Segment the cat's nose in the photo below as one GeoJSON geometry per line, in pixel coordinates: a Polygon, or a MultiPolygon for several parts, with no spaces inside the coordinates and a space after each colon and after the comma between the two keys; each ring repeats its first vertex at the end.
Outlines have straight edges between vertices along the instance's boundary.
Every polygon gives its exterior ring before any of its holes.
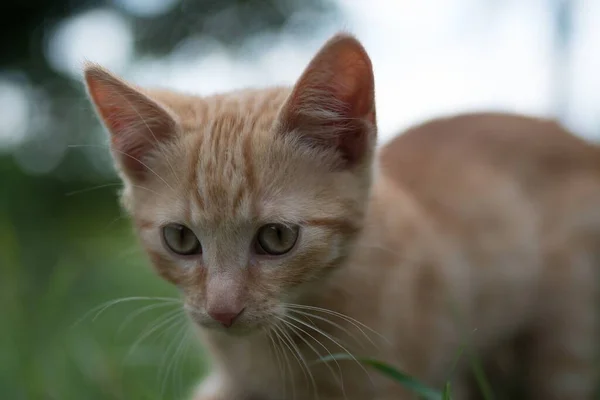
{"type": "Polygon", "coordinates": [[[226,311],[222,310],[214,311],[208,311],[209,316],[215,320],[221,323],[224,327],[229,328],[243,311],[245,309],[242,309],[238,311],[226,311]]]}

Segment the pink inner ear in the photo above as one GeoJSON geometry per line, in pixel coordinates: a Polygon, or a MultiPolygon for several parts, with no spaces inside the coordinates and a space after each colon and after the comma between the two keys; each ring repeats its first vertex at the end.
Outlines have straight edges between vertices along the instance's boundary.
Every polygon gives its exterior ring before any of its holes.
{"type": "Polygon", "coordinates": [[[115,152],[121,166],[128,175],[140,179],[145,176],[148,168],[145,161],[160,143],[171,137],[175,130],[175,122],[168,112],[145,95],[127,85],[103,70],[96,67],[92,67],[86,71],[86,81],[90,95],[96,107],[98,113],[111,135],[111,147],[115,152]]]}
{"type": "Polygon", "coordinates": [[[329,41],[313,59],[297,83],[283,111],[283,121],[288,130],[294,130],[302,134],[302,139],[324,147],[335,148],[342,156],[347,165],[357,164],[368,149],[369,132],[374,132],[375,121],[374,81],[370,59],[361,44],[350,36],[338,35],[329,41]]]}

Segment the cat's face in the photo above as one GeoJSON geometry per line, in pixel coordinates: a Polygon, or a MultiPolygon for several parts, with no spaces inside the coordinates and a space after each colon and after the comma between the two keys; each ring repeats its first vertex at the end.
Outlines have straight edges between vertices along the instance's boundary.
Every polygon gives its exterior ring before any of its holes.
{"type": "Polygon", "coordinates": [[[296,301],[306,287],[327,277],[328,272],[341,265],[354,238],[360,230],[369,192],[371,163],[376,134],[372,72],[369,58],[356,39],[341,35],[329,41],[314,58],[294,88],[246,91],[205,98],[200,98],[160,91],[141,90],[124,83],[97,66],[86,68],[88,90],[99,114],[111,135],[111,149],[125,185],[123,201],[133,220],[142,244],[160,275],[180,288],[189,314],[199,325],[234,333],[253,331],[277,323],[285,313],[285,305],[296,301]]]}

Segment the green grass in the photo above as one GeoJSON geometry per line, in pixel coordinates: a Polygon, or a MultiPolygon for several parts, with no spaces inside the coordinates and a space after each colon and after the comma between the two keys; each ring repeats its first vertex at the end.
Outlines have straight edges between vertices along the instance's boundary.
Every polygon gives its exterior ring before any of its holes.
{"type": "MultiPolygon", "coordinates": [[[[19,292],[19,298],[3,303],[2,326],[9,327],[2,342],[2,371],[0,375],[0,392],[8,399],[128,399],[134,398],[155,399],[181,398],[201,374],[200,351],[185,351],[196,342],[189,337],[187,321],[182,314],[180,305],[148,299],[137,299],[115,304],[99,312],[90,312],[94,307],[111,300],[133,296],[169,297],[176,298],[177,293],[157,279],[139,255],[127,254],[128,247],[134,243],[126,224],[114,224],[108,234],[102,237],[81,235],[70,238],[71,251],[48,261],[40,257],[38,271],[33,271],[17,263],[27,249],[14,245],[1,265],[9,265],[9,279],[2,285],[19,292]]],[[[1,238],[11,237],[5,224],[1,238]]]]}
{"type": "Polygon", "coordinates": [[[178,298],[177,291],[156,276],[139,250],[128,220],[120,216],[114,189],[97,191],[70,197],[64,195],[73,188],[61,186],[60,181],[50,181],[5,173],[2,177],[0,203],[0,398],[10,400],[30,400],[183,399],[205,371],[201,349],[190,350],[198,343],[185,333],[186,321],[180,312],[148,335],[152,328],[173,310],[182,310],[179,306],[153,300],[133,300],[113,305],[98,315],[89,312],[99,305],[117,299],[133,296],[178,298]]]}
{"type": "MultiPolygon", "coordinates": [[[[448,374],[448,379],[445,383],[443,388],[439,389],[433,388],[428,386],[422,382],[391,365],[378,360],[366,358],[355,358],[345,353],[334,354],[321,358],[318,362],[347,361],[357,361],[373,369],[392,380],[414,394],[418,395],[423,400],[452,400],[452,390],[451,379],[457,364],[464,352],[466,345],[459,348],[454,362],[448,374]]],[[[478,361],[471,352],[470,363],[483,400],[492,400],[493,396],[486,377],[478,361]]]]}
{"type": "Polygon", "coordinates": [[[319,360],[323,362],[340,361],[357,361],[366,366],[373,368],[380,373],[396,382],[413,393],[418,395],[424,400],[442,400],[447,398],[450,399],[449,387],[442,392],[428,386],[416,379],[394,367],[386,363],[374,359],[364,358],[360,358],[356,359],[345,353],[341,353],[323,357],[319,360]]]}

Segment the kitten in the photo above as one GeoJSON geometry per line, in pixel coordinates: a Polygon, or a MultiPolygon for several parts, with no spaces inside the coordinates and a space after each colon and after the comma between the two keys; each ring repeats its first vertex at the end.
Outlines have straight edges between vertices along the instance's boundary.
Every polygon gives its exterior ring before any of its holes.
{"type": "MultiPolygon", "coordinates": [[[[593,358],[598,340],[597,271],[600,258],[600,151],[550,121],[515,115],[484,113],[442,118],[412,128],[376,152],[376,115],[372,64],[363,46],[349,34],[337,34],[320,49],[293,87],[247,90],[205,97],[135,87],[92,63],[84,68],[88,93],[110,135],[112,154],[124,183],[123,204],[132,217],[141,242],[159,275],[181,289],[187,310],[213,360],[212,373],[201,385],[195,399],[262,399],[413,399],[413,395],[395,382],[355,363],[351,357],[368,357],[386,361],[429,384],[441,388],[464,341],[485,356],[523,333],[533,338],[527,348],[527,386],[531,399],[591,399],[595,381],[593,358]],[[337,363],[315,363],[317,357],[344,351],[353,356],[337,363]]],[[[456,399],[468,399],[467,365],[460,364],[452,376],[456,399]]]]}

